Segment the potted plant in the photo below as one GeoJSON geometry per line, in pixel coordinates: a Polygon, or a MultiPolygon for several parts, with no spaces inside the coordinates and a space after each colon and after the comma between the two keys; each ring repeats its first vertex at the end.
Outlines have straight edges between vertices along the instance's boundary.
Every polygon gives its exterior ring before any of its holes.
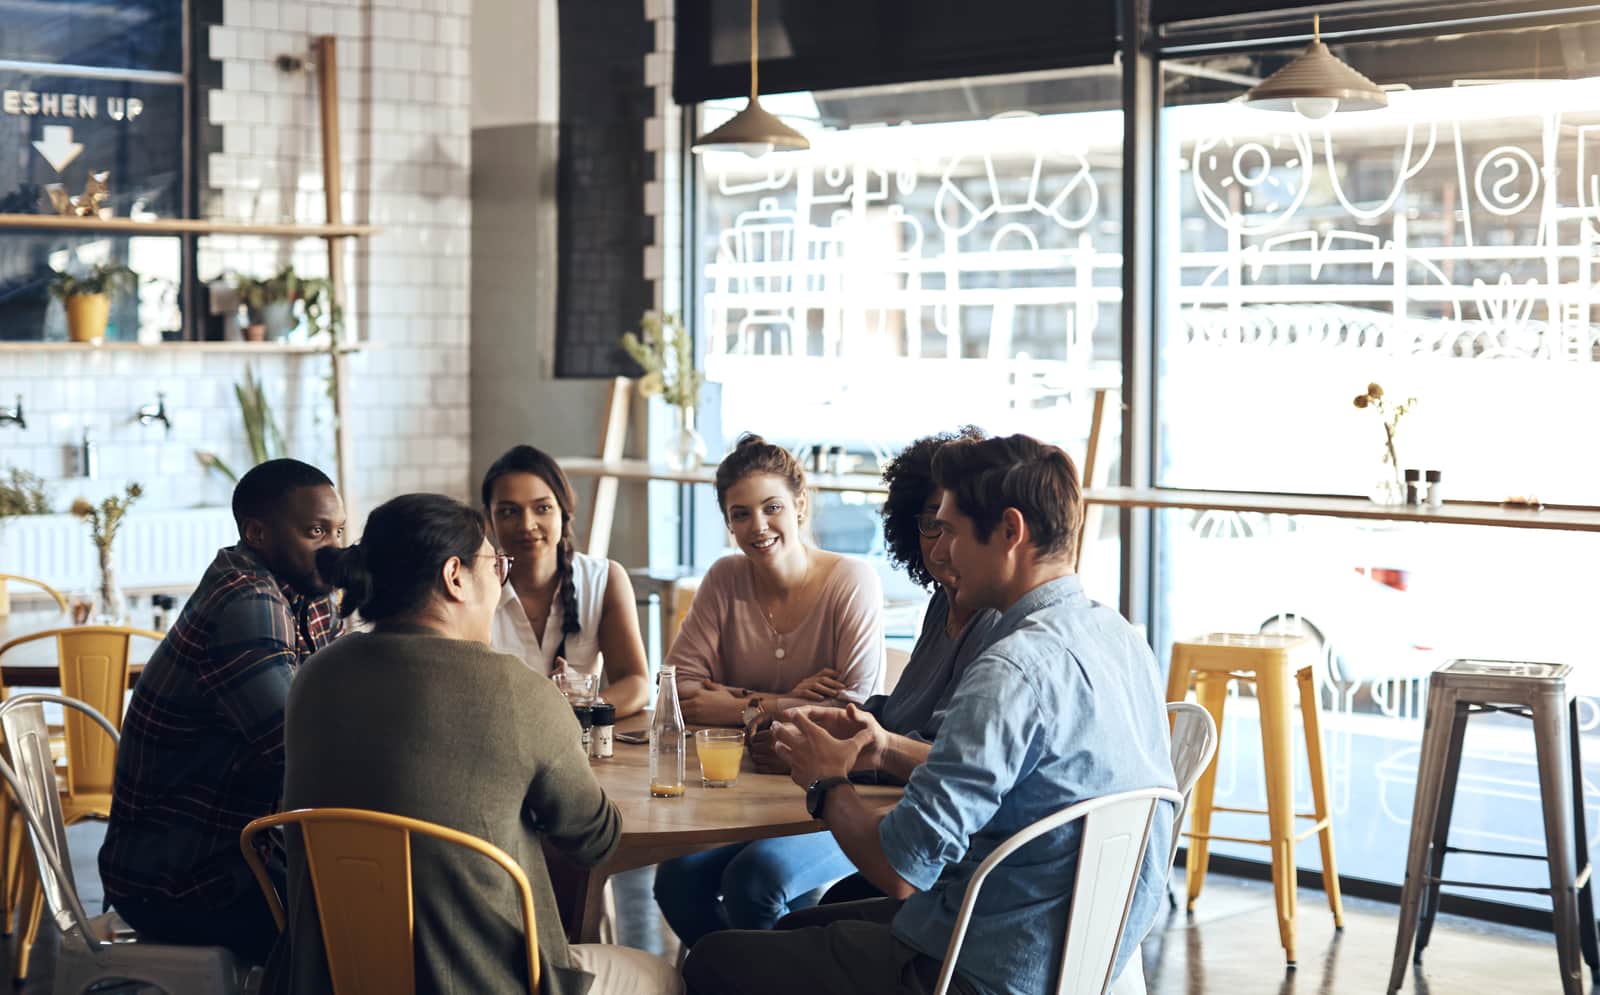
{"type": "MultiPolygon", "coordinates": [[[[48,515],[51,511],[47,489],[44,480],[33,473],[17,468],[12,468],[9,473],[9,482],[0,481],[0,532],[9,517],[31,515],[48,515]]],[[[7,587],[4,582],[0,582],[0,618],[9,613],[9,597],[7,587]]]]}
{"type": "Polygon", "coordinates": [[[97,549],[100,572],[100,586],[97,601],[97,615],[102,624],[118,624],[126,618],[126,600],[116,581],[113,554],[113,547],[117,532],[128,510],[143,495],[142,487],[137,483],[129,483],[125,489],[124,495],[107,497],[97,506],[79,496],[71,506],[71,513],[89,525],[92,539],[97,549]]]}
{"type": "Polygon", "coordinates": [[[262,341],[283,338],[296,327],[298,322],[294,314],[294,304],[303,303],[305,316],[313,332],[319,331],[328,326],[328,309],[331,299],[331,285],[327,279],[300,277],[292,265],[288,265],[272,277],[256,278],[235,275],[234,280],[247,313],[245,333],[247,341],[262,341]]]}
{"type": "Polygon", "coordinates": [[[62,300],[66,307],[69,337],[72,342],[96,343],[103,341],[109,317],[111,295],[119,291],[130,291],[137,287],[139,276],[126,265],[102,263],[95,265],[87,276],[75,276],[66,272],[59,272],[52,278],[49,288],[52,295],[62,300]]]}
{"type": "MultiPolygon", "coordinates": [[[[250,456],[250,467],[287,455],[284,439],[261,382],[255,375],[252,368],[247,365],[243,384],[235,384],[235,394],[240,412],[250,456]]],[[[195,453],[201,465],[222,475],[236,485],[240,476],[214,452],[202,450],[195,453]]]]}
{"type": "Polygon", "coordinates": [[[695,430],[694,414],[704,377],[694,366],[693,341],[676,315],[649,311],[642,316],[639,333],[629,332],[622,336],[621,344],[626,353],[645,371],[638,384],[639,393],[646,397],[659,395],[676,409],[678,427],[665,448],[665,455],[669,466],[674,469],[695,469],[702,465],[707,455],[706,443],[695,430]]]}

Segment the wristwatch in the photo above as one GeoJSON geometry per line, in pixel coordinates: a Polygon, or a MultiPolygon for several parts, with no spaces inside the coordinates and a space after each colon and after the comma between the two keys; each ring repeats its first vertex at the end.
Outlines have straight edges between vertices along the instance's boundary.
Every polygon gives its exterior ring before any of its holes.
{"type": "Polygon", "coordinates": [[[821,819],[826,797],[829,791],[838,786],[849,783],[850,779],[846,776],[832,776],[817,779],[806,789],[806,805],[808,813],[815,819],[821,819]]]}
{"type": "Polygon", "coordinates": [[[748,728],[750,724],[758,719],[763,715],[762,704],[762,697],[751,697],[745,705],[742,714],[742,723],[748,728]]]}

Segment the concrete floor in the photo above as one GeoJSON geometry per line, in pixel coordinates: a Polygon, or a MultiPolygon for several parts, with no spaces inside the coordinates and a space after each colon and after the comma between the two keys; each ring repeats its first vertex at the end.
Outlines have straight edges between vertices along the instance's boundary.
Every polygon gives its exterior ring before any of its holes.
{"type": "MultiPolygon", "coordinates": [[[[1336,933],[1322,892],[1301,888],[1298,922],[1298,970],[1286,972],[1278,940],[1271,888],[1267,883],[1212,874],[1193,917],[1174,910],[1146,939],[1143,950],[1149,995],[1331,995],[1385,993],[1395,938],[1396,908],[1386,903],[1345,898],[1345,931],[1336,933]]],[[[1560,995],[1553,938],[1549,934],[1443,915],[1437,924],[1423,967],[1409,977],[1402,991],[1410,995],[1560,995]]],[[[617,876],[615,889],[620,942],[675,958],[678,944],[656,910],[651,893],[653,871],[649,868],[617,876]]],[[[94,861],[103,831],[88,823],[70,830],[74,872],[87,908],[98,911],[101,897],[94,861]]],[[[32,976],[17,992],[42,993],[51,991],[54,937],[47,925],[34,958],[32,976]]],[[[0,944],[0,965],[9,977],[14,937],[0,944]]]]}

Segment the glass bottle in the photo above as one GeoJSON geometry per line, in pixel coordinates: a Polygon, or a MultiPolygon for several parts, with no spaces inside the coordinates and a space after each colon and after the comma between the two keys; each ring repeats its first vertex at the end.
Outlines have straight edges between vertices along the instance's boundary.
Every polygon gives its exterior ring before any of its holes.
{"type": "Polygon", "coordinates": [[[649,729],[649,760],[650,792],[653,797],[664,798],[681,797],[684,793],[686,731],[680,708],[673,667],[662,667],[659,675],[656,705],[649,729]]]}

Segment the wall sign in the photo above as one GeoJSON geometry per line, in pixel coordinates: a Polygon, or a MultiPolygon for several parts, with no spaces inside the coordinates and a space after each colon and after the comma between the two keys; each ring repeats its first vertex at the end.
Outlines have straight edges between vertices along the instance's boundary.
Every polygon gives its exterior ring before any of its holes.
{"type": "Polygon", "coordinates": [[[52,211],[42,192],[45,184],[60,183],[76,194],[92,172],[111,171],[109,204],[118,218],[136,212],[170,216],[181,214],[183,143],[183,92],[180,86],[84,78],[34,75],[0,71],[0,147],[12,152],[0,158],[0,213],[35,213],[52,211]]]}

